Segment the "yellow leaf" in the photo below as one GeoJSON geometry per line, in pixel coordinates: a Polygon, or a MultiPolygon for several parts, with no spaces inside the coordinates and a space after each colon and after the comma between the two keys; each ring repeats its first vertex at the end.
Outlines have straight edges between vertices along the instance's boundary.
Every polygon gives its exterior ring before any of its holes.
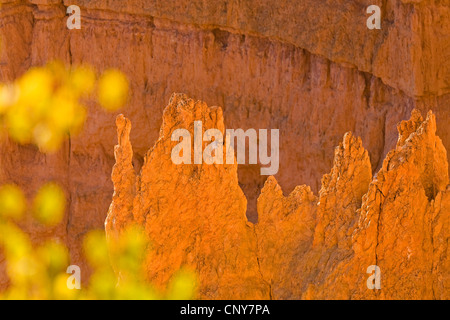
{"type": "Polygon", "coordinates": [[[0,218],[9,218],[20,219],[23,215],[26,209],[26,200],[24,195],[20,188],[15,185],[9,184],[0,187],[0,218]]]}
{"type": "Polygon", "coordinates": [[[54,226],[60,222],[64,215],[66,201],[64,193],[60,187],[54,183],[46,183],[39,191],[34,201],[34,215],[37,220],[43,224],[49,226],[54,226]]]}
{"type": "Polygon", "coordinates": [[[99,101],[102,107],[108,111],[114,111],[122,107],[126,102],[128,98],[129,84],[127,79],[124,74],[117,70],[109,69],[103,73],[99,81],[98,90],[98,95],[99,101]]]}

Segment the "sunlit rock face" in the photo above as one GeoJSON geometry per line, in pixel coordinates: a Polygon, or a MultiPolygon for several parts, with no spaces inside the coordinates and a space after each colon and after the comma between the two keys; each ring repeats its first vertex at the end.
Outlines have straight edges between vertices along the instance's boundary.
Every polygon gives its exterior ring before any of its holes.
{"type": "Polygon", "coordinates": [[[115,149],[116,161],[112,176],[115,191],[106,222],[107,235],[114,238],[129,225],[136,223],[144,226],[152,248],[146,260],[145,267],[149,281],[163,287],[180,267],[189,267],[199,275],[199,298],[266,299],[449,299],[449,263],[448,252],[450,201],[447,154],[441,140],[436,134],[436,119],[431,111],[424,120],[419,111],[413,110],[411,119],[398,124],[399,137],[396,148],[388,153],[374,179],[370,160],[361,140],[348,131],[335,151],[333,166],[329,174],[324,175],[318,197],[306,185],[298,186],[286,197],[274,177],[268,178],[258,199],[258,223],[249,222],[245,215],[246,199],[238,184],[236,165],[174,164],[170,152],[177,143],[170,138],[176,129],[185,128],[193,133],[193,121],[204,121],[204,130],[215,128],[225,131],[222,110],[191,99],[181,94],[174,94],[165,110],[159,139],[147,153],[141,170],[137,174],[132,165],[132,148],[130,142],[130,121],[121,115],[116,119],[119,142],[115,149]],[[381,271],[381,290],[367,288],[369,266],[377,266],[381,271]]]}
{"type": "Polygon", "coordinates": [[[107,236],[114,236],[134,221],[144,226],[152,248],[148,257],[146,269],[149,280],[160,286],[164,286],[175,272],[184,266],[194,267],[200,276],[200,298],[262,299],[269,296],[269,287],[261,277],[257,261],[256,241],[253,225],[248,222],[245,214],[247,201],[238,183],[237,172],[237,165],[173,164],[170,151],[178,144],[171,139],[173,132],[178,129],[187,129],[194,135],[194,121],[203,121],[203,132],[209,129],[224,131],[224,121],[221,108],[210,108],[203,102],[195,102],[183,95],[173,95],[169,104],[165,110],[159,138],[153,148],[146,154],[140,175],[133,172],[131,146],[129,141],[130,127],[129,120],[120,115],[117,120],[120,144],[116,147],[116,162],[112,176],[114,183],[114,195],[106,223],[107,236]]]}
{"type": "MultiPolygon", "coordinates": [[[[450,134],[448,127],[450,112],[449,6],[448,1],[362,0],[326,2],[313,0],[279,1],[213,1],[193,0],[149,1],[139,0],[117,1],[95,0],[2,0],[0,10],[0,81],[11,81],[32,67],[58,58],[67,64],[88,63],[100,71],[113,66],[125,72],[131,83],[129,106],[121,111],[134,125],[129,138],[134,150],[132,162],[137,172],[143,164],[146,152],[158,139],[165,106],[174,92],[183,92],[194,99],[222,107],[226,128],[280,128],[280,170],[275,177],[285,196],[295,190],[308,200],[322,188],[321,179],[333,167],[334,149],[349,130],[353,132],[350,141],[359,136],[369,156],[372,175],[379,171],[388,152],[396,147],[397,137],[396,124],[409,117],[414,107],[424,114],[431,109],[435,115],[438,135],[446,149],[450,150],[450,134]],[[365,7],[373,4],[382,6],[382,30],[367,30],[365,7]],[[73,4],[80,5],[82,18],[81,30],[67,30],[66,7],[73,4]],[[296,187],[304,184],[310,186],[311,191],[296,187]]],[[[15,182],[31,197],[47,180],[57,181],[68,195],[68,207],[63,223],[51,230],[42,230],[30,223],[23,226],[37,241],[54,235],[69,246],[72,263],[82,266],[88,280],[89,269],[83,257],[81,240],[89,230],[103,227],[113,191],[111,172],[114,162],[114,145],[116,141],[115,116],[104,112],[91,101],[85,129],[80,136],[70,138],[56,155],[42,155],[33,146],[18,146],[2,136],[0,143],[0,183],[15,182]]],[[[259,174],[260,165],[242,165],[237,168],[238,183],[247,199],[246,214],[251,222],[258,221],[258,199],[267,179],[259,174]]],[[[330,236],[334,227],[326,226],[327,218],[325,214],[320,223],[323,231],[315,231],[307,222],[305,234],[322,232],[313,243],[320,243],[330,236]]],[[[325,195],[327,211],[335,207],[341,199],[325,195]]],[[[0,288],[5,287],[4,263],[0,255],[0,288]]],[[[367,163],[362,155],[361,161],[365,163],[361,185],[366,183],[367,163]]],[[[342,217],[341,222],[346,226],[353,223],[342,217]]],[[[327,189],[333,188],[339,182],[331,182],[327,189]]]]}

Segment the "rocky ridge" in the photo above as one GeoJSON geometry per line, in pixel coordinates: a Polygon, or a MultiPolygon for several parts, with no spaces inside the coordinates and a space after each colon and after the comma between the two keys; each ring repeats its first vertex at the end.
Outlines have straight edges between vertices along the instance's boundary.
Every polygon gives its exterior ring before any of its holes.
{"type": "Polygon", "coordinates": [[[147,153],[140,174],[135,173],[132,163],[132,149],[129,138],[131,127],[130,121],[121,115],[117,119],[119,142],[115,149],[116,161],[112,176],[115,191],[106,222],[107,235],[113,236],[132,223],[143,225],[152,247],[145,263],[148,280],[162,288],[179,267],[188,266],[198,273],[200,281],[199,298],[234,299],[448,299],[450,294],[448,243],[449,236],[450,198],[447,153],[437,133],[434,113],[429,112],[425,120],[417,109],[412,112],[411,119],[398,124],[399,137],[396,148],[389,152],[381,168],[373,179],[369,156],[360,139],[348,132],[336,149],[332,171],[323,177],[319,196],[315,195],[307,185],[298,186],[286,197],[274,177],[268,178],[258,199],[258,223],[249,222],[245,214],[247,201],[238,183],[236,165],[174,165],[170,158],[171,150],[177,143],[170,140],[172,132],[182,127],[193,133],[193,121],[202,120],[204,129],[217,128],[223,132],[225,128],[221,107],[208,108],[204,102],[192,100],[181,94],[174,94],[165,110],[159,140],[147,153]],[[382,290],[369,290],[365,284],[369,276],[366,271],[372,264],[381,268],[382,290]]]}

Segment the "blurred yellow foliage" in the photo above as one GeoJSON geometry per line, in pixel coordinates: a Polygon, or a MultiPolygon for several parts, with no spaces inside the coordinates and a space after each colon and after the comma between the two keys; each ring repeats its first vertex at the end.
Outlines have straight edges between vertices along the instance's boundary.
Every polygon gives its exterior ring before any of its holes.
{"type": "Polygon", "coordinates": [[[36,219],[41,223],[48,226],[53,226],[59,223],[64,215],[65,209],[66,201],[64,193],[59,186],[53,183],[49,183],[41,187],[34,201],[34,205],[33,212],[36,219]]]}
{"type": "Polygon", "coordinates": [[[8,184],[9,185],[4,185],[0,187],[0,218],[9,218],[20,219],[25,211],[26,207],[26,202],[25,197],[21,189],[14,185],[8,184]]]}
{"type": "Polygon", "coordinates": [[[32,68],[13,83],[0,85],[0,124],[13,140],[21,144],[27,144],[32,143],[38,146],[42,152],[54,152],[58,150],[65,139],[70,135],[74,135],[80,132],[86,119],[87,114],[86,109],[81,102],[92,95],[97,87],[98,101],[108,111],[113,111],[118,109],[126,103],[129,91],[128,80],[122,72],[114,69],[107,69],[97,82],[96,72],[91,68],[84,65],[68,68],[61,62],[56,61],[50,63],[45,66],[32,68]]]}
{"type": "MultiPolygon", "coordinates": [[[[0,252],[5,256],[7,274],[11,283],[5,292],[0,292],[0,299],[191,299],[195,297],[197,283],[196,274],[184,268],[175,274],[168,286],[167,292],[159,292],[148,284],[143,267],[144,258],[150,248],[144,232],[137,226],[130,226],[118,238],[107,241],[104,230],[95,230],[87,233],[83,240],[83,249],[86,259],[93,269],[89,284],[80,290],[68,288],[71,275],[68,271],[70,260],[68,249],[57,239],[45,241],[39,244],[32,242],[29,235],[22,231],[19,225],[24,219],[32,218],[44,227],[53,227],[59,224],[64,217],[66,205],[65,192],[56,184],[51,182],[42,186],[33,199],[31,208],[28,208],[26,197],[18,186],[11,184],[0,186],[0,252]],[[31,217],[25,217],[28,210],[32,213],[31,217]]],[[[67,135],[80,132],[87,117],[86,109],[80,101],[90,96],[97,87],[98,101],[107,111],[113,111],[123,106],[128,98],[129,84],[127,79],[120,71],[112,69],[106,70],[97,82],[96,72],[88,66],[68,68],[61,62],[55,61],[43,67],[32,68],[14,83],[0,85],[0,129],[7,132],[11,139],[21,144],[34,143],[43,152],[53,152],[58,150],[67,135]]]]}
{"type": "MultiPolygon", "coordinates": [[[[30,238],[16,223],[26,210],[26,200],[19,188],[13,185],[5,185],[0,190],[0,199],[7,199],[0,208],[0,247],[5,255],[7,266],[7,273],[11,283],[8,289],[4,292],[0,292],[0,299],[131,299],[135,300],[144,299],[194,299],[197,286],[197,279],[195,273],[187,269],[181,269],[172,278],[166,292],[159,291],[151,286],[146,278],[143,262],[148,250],[151,250],[143,229],[135,225],[129,226],[115,239],[107,240],[104,230],[94,230],[87,233],[83,239],[83,249],[86,259],[93,269],[88,286],[80,290],[70,289],[67,283],[71,274],[65,272],[70,263],[68,248],[58,240],[48,240],[38,245],[32,243],[30,238]]],[[[34,216],[36,220],[46,226],[54,226],[60,222],[64,214],[65,199],[63,190],[55,183],[48,183],[39,190],[33,201],[34,216]]]]}
{"type": "Polygon", "coordinates": [[[126,102],[128,95],[129,86],[127,78],[120,72],[113,69],[109,69],[104,72],[99,81],[98,95],[100,104],[107,110],[114,111],[120,108],[126,102]]]}
{"type": "Polygon", "coordinates": [[[198,280],[195,272],[186,268],[183,268],[178,271],[173,277],[169,284],[168,289],[166,296],[167,300],[186,300],[193,299],[193,295],[196,291],[198,284],[198,280]]]}
{"type": "Polygon", "coordinates": [[[95,271],[91,278],[90,285],[87,290],[85,298],[108,299],[157,299],[161,297],[146,281],[142,267],[143,258],[145,257],[148,243],[142,230],[135,226],[130,226],[116,239],[111,239],[108,243],[106,237],[104,230],[98,230],[92,231],[84,238],[83,247],[88,261],[95,271]],[[111,265],[110,258],[113,263],[111,265]]]}

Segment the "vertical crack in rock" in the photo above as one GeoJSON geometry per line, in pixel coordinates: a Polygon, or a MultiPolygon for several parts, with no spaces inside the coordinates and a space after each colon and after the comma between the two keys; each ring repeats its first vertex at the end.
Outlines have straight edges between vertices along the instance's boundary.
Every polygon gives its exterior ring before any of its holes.
{"type": "Polygon", "coordinates": [[[258,235],[256,232],[255,228],[253,228],[254,235],[256,240],[256,257],[258,268],[261,278],[266,284],[269,288],[269,299],[272,300],[273,300],[273,294],[272,287],[272,283],[266,280],[263,274],[261,267],[260,259],[258,255],[259,253],[258,239],[258,235]]]}
{"type": "MultiPolygon", "coordinates": [[[[70,188],[72,182],[71,175],[71,167],[72,147],[72,138],[69,132],[68,135],[68,139],[67,166],[67,183],[70,188]]],[[[72,215],[73,205],[71,192],[69,192],[68,199],[68,216],[66,224],[66,235],[69,235],[69,232],[72,215]]],[[[71,190],[71,188],[68,189],[71,190]]]]}
{"type": "MultiPolygon", "coordinates": [[[[437,263],[439,269],[448,264],[448,256],[444,256],[442,260],[432,256],[436,248],[447,247],[448,229],[442,233],[443,241],[435,243],[433,225],[427,221],[435,221],[440,226],[442,222],[435,219],[435,200],[433,190],[436,190],[436,196],[442,197],[449,182],[447,156],[441,141],[435,134],[436,130],[435,117],[430,111],[425,121],[417,110],[413,110],[410,120],[398,124],[399,137],[396,149],[389,152],[377,177],[371,184],[369,191],[364,197],[359,225],[354,236],[355,240],[354,247],[356,254],[353,263],[360,266],[361,270],[371,265],[368,254],[373,250],[377,265],[382,269],[383,287],[380,291],[380,298],[401,299],[427,299],[448,297],[448,283],[439,281],[444,288],[434,291],[433,286],[437,278],[446,278],[448,273],[431,272],[433,264],[437,263]],[[377,220],[376,227],[370,224],[377,220]]],[[[441,209],[440,213],[447,218],[450,211],[441,209]]],[[[364,297],[362,290],[357,297],[364,297]]]]}

